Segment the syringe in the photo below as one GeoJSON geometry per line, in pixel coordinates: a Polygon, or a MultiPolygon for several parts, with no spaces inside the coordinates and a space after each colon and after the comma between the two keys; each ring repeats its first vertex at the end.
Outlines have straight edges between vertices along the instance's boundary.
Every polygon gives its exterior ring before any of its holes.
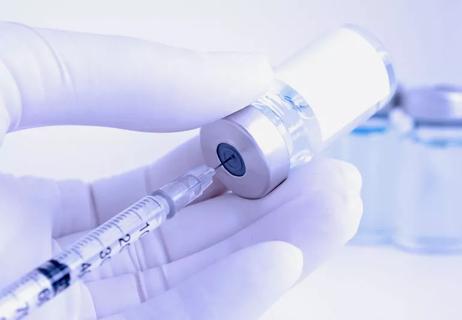
{"type": "Polygon", "coordinates": [[[205,166],[200,166],[190,171],[186,174],[167,184],[151,194],[144,197],[73,244],[69,248],[24,276],[3,290],[0,294],[0,320],[15,320],[24,318],[35,309],[40,307],[90,272],[107,262],[115,255],[121,252],[140,238],[161,225],[164,221],[173,217],[177,212],[200,196],[212,183],[212,179],[215,173],[215,169],[205,166]]]}

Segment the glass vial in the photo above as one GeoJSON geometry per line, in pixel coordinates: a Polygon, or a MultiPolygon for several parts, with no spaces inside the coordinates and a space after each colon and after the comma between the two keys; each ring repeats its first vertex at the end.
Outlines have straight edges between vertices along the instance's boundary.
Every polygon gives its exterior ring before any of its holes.
{"type": "Polygon", "coordinates": [[[350,134],[339,139],[325,150],[324,155],[347,161],[355,165],[362,175],[362,185],[363,213],[359,228],[351,243],[365,245],[372,245],[389,243],[392,231],[395,203],[396,174],[399,165],[396,160],[396,153],[398,145],[398,132],[392,126],[389,115],[391,110],[395,110],[399,104],[399,95],[397,94],[388,105],[364,123],[353,130],[350,134]]]}
{"type": "Polygon", "coordinates": [[[217,172],[217,177],[232,191],[246,198],[261,198],[282,182],[288,176],[290,169],[306,163],[332,141],[347,132],[372,115],[387,103],[395,88],[395,77],[387,54],[372,38],[356,28],[350,26],[341,28],[316,42],[289,59],[276,69],[276,80],[268,92],[247,107],[225,118],[203,127],[201,133],[201,139],[204,157],[209,166],[223,165],[217,172]]]}
{"type": "Polygon", "coordinates": [[[412,89],[404,96],[403,105],[405,113],[411,125],[401,138],[401,146],[398,154],[400,165],[398,189],[399,195],[395,220],[395,230],[393,236],[393,241],[397,246],[412,251],[428,253],[462,252],[462,202],[461,198],[462,178],[462,88],[440,86],[412,89]]]}

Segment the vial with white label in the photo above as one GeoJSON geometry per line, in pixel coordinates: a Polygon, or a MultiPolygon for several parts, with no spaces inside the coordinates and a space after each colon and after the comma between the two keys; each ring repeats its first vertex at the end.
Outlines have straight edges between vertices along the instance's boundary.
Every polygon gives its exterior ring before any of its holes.
{"type": "Polygon", "coordinates": [[[367,119],[388,102],[395,89],[396,84],[393,69],[388,55],[378,43],[356,27],[347,26],[339,29],[309,46],[288,60],[276,69],[276,79],[269,91],[247,107],[228,116],[203,127],[201,131],[201,141],[204,157],[207,164],[214,167],[223,164],[217,171],[217,178],[236,194],[248,198],[259,198],[266,195],[288,177],[290,169],[308,162],[316,154],[337,137],[348,132],[361,122],[367,119]]]}

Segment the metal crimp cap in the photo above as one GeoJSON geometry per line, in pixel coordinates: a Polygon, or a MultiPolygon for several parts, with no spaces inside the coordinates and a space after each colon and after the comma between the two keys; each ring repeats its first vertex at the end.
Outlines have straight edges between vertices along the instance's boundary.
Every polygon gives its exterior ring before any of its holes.
{"type": "Polygon", "coordinates": [[[202,127],[200,136],[203,153],[206,164],[211,167],[217,167],[222,164],[217,170],[216,177],[229,189],[239,196],[247,198],[261,198],[271,191],[287,178],[290,167],[290,155],[283,138],[274,124],[261,112],[253,106],[249,106],[224,118],[202,127]]]}

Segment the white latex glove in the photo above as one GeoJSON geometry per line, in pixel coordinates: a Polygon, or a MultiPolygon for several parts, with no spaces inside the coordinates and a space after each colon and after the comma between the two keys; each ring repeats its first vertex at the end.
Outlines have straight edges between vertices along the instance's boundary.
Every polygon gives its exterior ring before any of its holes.
{"type": "MultiPolygon", "coordinates": [[[[107,317],[111,319],[256,319],[288,289],[313,270],[354,234],[361,214],[360,175],[351,165],[333,160],[314,160],[310,164],[291,173],[290,178],[263,200],[246,200],[231,194],[223,194],[224,188],[216,182],[201,202],[190,206],[160,228],[89,276],[84,284],[75,285],[33,315],[30,319],[91,319],[107,317]]],[[[58,124],[82,124],[161,132],[195,128],[242,108],[266,90],[272,79],[271,69],[265,59],[255,55],[230,53],[199,53],[130,38],[33,29],[16,24],[0,23],[0,129],[2,133],[22,128],[58,124]]],[[[0,176],[0,288],[51,257],[52,253],[103,222],[142,196],[202,162],[198,141],[194,139],[152,165],[90,184],[74,181],[52,181],[31,177],[0,176]]]]}

